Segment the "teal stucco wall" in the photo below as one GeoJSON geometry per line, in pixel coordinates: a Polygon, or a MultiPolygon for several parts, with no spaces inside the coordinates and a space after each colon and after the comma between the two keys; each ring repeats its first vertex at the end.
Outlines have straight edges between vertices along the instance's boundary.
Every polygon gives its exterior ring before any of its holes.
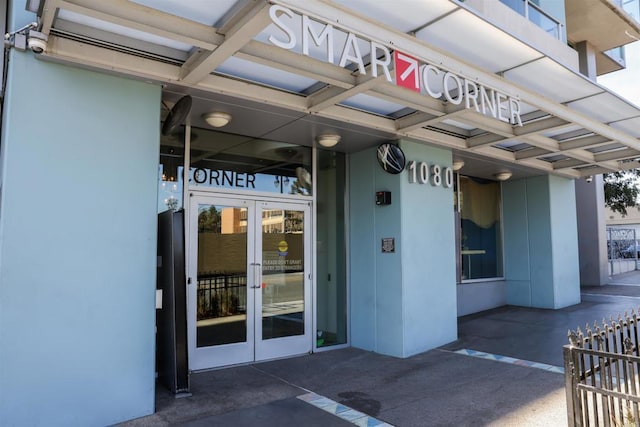
{"type": "Polygon", "coordinates": [[[505,277],[507,284],[507,303],[521,306],[556,309],[580,303],[580,288],[577,233],[577,220],[575,206],[575,190],[573,180],[552,176],[537,176],[503,183],[503,200],[505,263],[505,277]]]}
{"type": "MultiPolygon", "coordinates": [[[[351,342],[353,346],[398,357],[407,357],[457,339],[453,194],[452,188],[437,187],[426,184],[409,183],[407,171],[397,175],[391,175],[383,171],[377,163],[375,148],[350,155],[350,221],[350,288],[351,342]],[[375,191],[392,191],[392,205],[378,207],[374,201],[375,191]],[[382,253],[382,238],[395,238],[395,253],[382,253]]],[[[422,161],[444,167],[451,165],[451,155],[449,151],[403,141],[400,144],[408,160],[422,161]]]]}
{"type": "MultiPolygon", "coordinates": [[[[457,321],[454,205],[453,188],[428,184],[410,183],[405,173],[401,178],[402,214],[403,288],[404,334],[405,338],[404,355],[408,356],[434,348],[457,339],[457,321]]],[[[412,143],[403,143],[402,146],[408,159],[439,166],[443,169],[452,165],[451,151],[412,143]]]]}
{"type": "Polygon", "coordinates": [[[40,61],[30,52],[11,52],[2,140],[2,184],[0,216],[0,425],[108,425],[154,412],[156,225],[157,176],[161,87],[40,61]]]}

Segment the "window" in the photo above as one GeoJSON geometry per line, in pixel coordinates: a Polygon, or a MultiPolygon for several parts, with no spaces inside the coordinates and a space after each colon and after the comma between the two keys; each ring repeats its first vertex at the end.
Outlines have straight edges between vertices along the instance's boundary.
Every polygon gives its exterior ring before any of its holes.
{"type": "Polygon", "coordinates": [[[501,2],[509,7],[557,39],[561,39],[562,35],[561,30],[561,23],[542,9],[539,4],[539,0],[500,0],[501,2]]]}
{"type": "Polygon", "coordinates": [[[347,343],[347,305],[346,240],[345,217],[346,159],[344,154],[323,150],[317,150],[317,159],[318,180],[317,189],[317,307],[317,347],[324,347],[343,344],[347,343]]]}
{"type": "MultiPolygon", "coordinates": [[[[311,147],[255,138],[206,129],[192,128],[190,155],[189,188],[201,190],[230,190],[236,192],[252,192],[273,193],[294,196],[311,196],[311,164],[312,152],[311,147]]],[[[272,212],[272,217],[282,216],[282,212],[272,212]]]]}
{"type": "Polygon", "coordinates": [[[459,176],[460,228],[460,251],[461,279],[466,280],[498,278],[503,276],[503,266],[501,212],[501,189],[500,182],[464,176],[459,176]]]}

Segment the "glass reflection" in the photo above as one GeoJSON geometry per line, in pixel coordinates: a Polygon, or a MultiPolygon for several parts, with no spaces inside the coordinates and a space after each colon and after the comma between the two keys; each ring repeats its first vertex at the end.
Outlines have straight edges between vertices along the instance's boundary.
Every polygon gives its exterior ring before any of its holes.
{"type": "Polygon", "coordinates": [[[262,213],[262,249],[263,253],[262,264],[262,340],[304,334],[304,211],[273,209],[264,209],[262,213]]]}
{"type": "Polygon", "coordinates": [[[316,342],[317,348],[347,343],[347,308],[345,218],[346,163],[344,154],[323,150],[318,150],[317,199],[317,260],[316,293],[317,321],[316,342]]]}
{"type": "Polygon", "coordinates": [[[215,345],[245,342],[247,338],[247,315],[246,311],[247,297],[246,277],[247,253],[247,209],[212,205],[199,205],[198,213],[197,333],[197,347],[203,347],[215,345]]]}
{"type": "Polygon", "coordinates": [[[311,169],[312,149],[308,147],[268,140],[259,139],[192,127],[189,180],[190,187],[273,193],[306,196],[312,195],[311,169]]]}
{"type": "Polygon", "coordinates": [[[165,135],[161,135],[160,148],[160,153],[158,171],[158,212],[162,212],[169,209],[176,210],[183,207],[182,195],[183,191],[183,183],[182,175],[184,160],[184,135],[185,129],[183,125],[175,134],[165,135]]]}
{"type": "Polygon", "coordinates": [[[461,232],[460,236],[461,280],[469,280],[501,277],[503,273],[502,267],[501,208],[501,188],[499,182],[465,176],[460,176],[461,232]]]}

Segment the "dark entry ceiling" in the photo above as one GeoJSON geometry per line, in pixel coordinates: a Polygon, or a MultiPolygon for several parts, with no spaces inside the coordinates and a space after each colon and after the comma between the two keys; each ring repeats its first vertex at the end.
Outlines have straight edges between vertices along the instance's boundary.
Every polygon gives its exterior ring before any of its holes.
{"type": "MultiPolygon", "coordinates": [[[[193,100],[193,105],[189,118],[193,127],[208,129],[213,129],[202,118],[203,114],[214,111],[221,111],[233,115],[230,123],[224,127],[216,130],[228,133],[307,146],[312,146],[316,137],[323,134],[336,133],[340,135],[343,142],[337,145],[333,150],[347,153],[356,152],[389,140],[397,139],[396,135],[391,133],[308,114],[237,98],[220,95],[214,95],[190,90],[193,100]]],[[[163,94],[163,101],[170,107],[186,92],[182,87],[179,91],[166,88],[163,94]]],[[[163,117],[168,111],[163,109],[163,117]]]]}

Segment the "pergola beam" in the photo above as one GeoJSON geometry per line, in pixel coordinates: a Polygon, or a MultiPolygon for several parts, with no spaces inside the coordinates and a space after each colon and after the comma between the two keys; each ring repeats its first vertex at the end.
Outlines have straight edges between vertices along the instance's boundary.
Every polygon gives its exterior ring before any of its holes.
{"type": "Polygon", "coordinates": [[[567,168],[555,168],[548,162],[536,158],[544,154],[561,153],[572,158],[563,164],[598,164],[607,170],[623,168],[615,160],[634,157],[640,153],[640,141],[627,133],[545,97],[533,90],[513,84],[503,77],[479,69],[433,49],[425,42],[383,26],[373,31],[370,21],[364,16],[329,2],[301,2],[294,0],[257,0],[249,3],[218,29],[124,0],[97,2],[93,0],[46,0],[42,24],[43,31],[49,34],[59,8],[195,47],[196,53],[181,67],[50,35],[50,50],[39,57],[65,63],[71,63],[116,74],[122,74],[203,91],[223,94],[301,112],[381,130],[393,135],[409,137],[427,143],[469,151],[510,162],[565,176],[580,176],[581,172],[567,168]],[[460,76],[478,81],[509,96],[518,97],[550,117],[533,120],[520,127],[481,114],[476,111],[397,86],[383,78],[358,77],[345,68],[254,40],[255,36],[270,24],[269,9],[271,3],[281,4],[381,44],[388,44],[392,39],[396,49],[415,55],[420,60],[454,72],[460,76]],[[221,63],[233,56],[331,85],[312,95],[296,94],[241,80],[211,74],[221,63]],[[336,105],[357,94],[366,94],[419,112],[396,120],[336,105]],[[460,122],[461,134],[476,135],[480,130],[469,131],[465,124],[490,133],[466,138],[424,128],[450,119],[460,122]],[[562,142],[540,134],[576,125],[596,134],[562,142]],[[510,141],[521,141],[536,147],[519,153],[500,149],[491,145],[510,141]],[[595,154],[583,149],[612,143],[619,140],[627,149],[595,154]]]}
{"type": "Polygon", "coordinates": [[[184,64],[180,74],[180,79],[186,83],[191,84],[196,84],[213,71],[225,61],[236,53],[267,26],[270,22],[268,3],[265,1],[260,1],[251,9],[249,13],[245,14],[239,19],[235,23],[224,36],[224,40],[217,48],[212,51],[199,51],[193,54],[191,58],[184,64]]]}
{"type": "Polygon", "coordinates": [[[316,113],[330,106],[338,104],[347,99],[356,95],[363,93],[380,84],[383,80],[385,76],[379,76],[376,78],[366,78],[358,77],[358,81],[356,85],[349,89],[345,90],[341,88],[337,87],[328,88],[316,94],[314,94],[308,97],[309,112],[316,113]]]}
{"type": "MultiPolygon", "coordinates": [[[[122,0],[113,0],[96,2],[95,0],[67,0],[63,1],[56,1],[60,8],[96,19],[186,44],[208,50],[213,50],[224,41],[224,37],[217,33],[215,28],[128,1],[122,0]]],[[[46,8],[50,7],[51,0],[46,3],[46,8]]],[[[49,18],[47,14],[47,23],[49,18]]],[[[45,14],[49,13],[48,9],[45,14]]]]}

